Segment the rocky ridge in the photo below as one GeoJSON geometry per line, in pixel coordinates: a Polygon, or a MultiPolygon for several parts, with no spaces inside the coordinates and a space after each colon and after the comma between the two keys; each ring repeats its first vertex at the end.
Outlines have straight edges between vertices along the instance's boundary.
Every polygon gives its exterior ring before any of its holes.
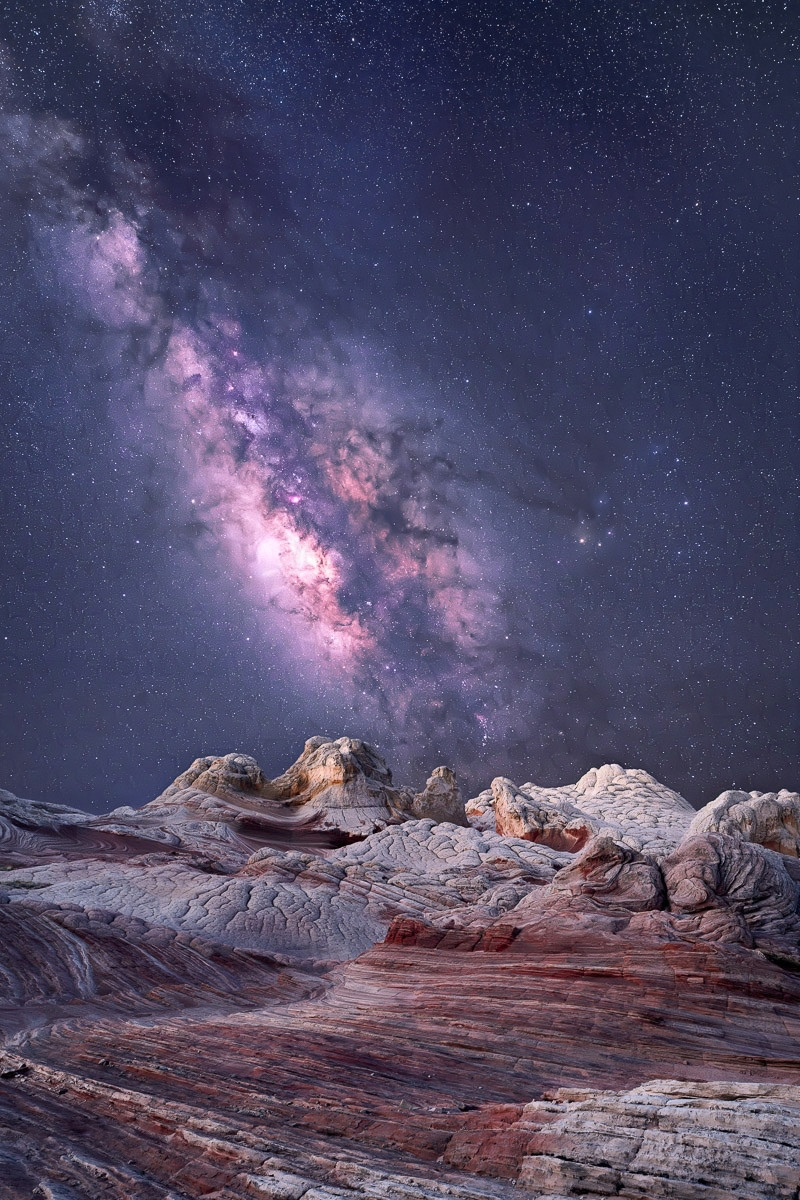
{"type": "Polygon", "coordinates": [[[800,1195],[795,1127],[800,1100],[800,795],[726,792],[700,812],[645,772],[611,764],[589,771],[574,785],[548,789],[503,778],[464,805],[453,770],[437,766],[420,792],[396,783],[376,748],[356,739],[315,737],[286,772],[272,780],[244,753],[200,757],[152,802],[98,816],[0,791],[0,1024],[7,1046],[0,1064],[0,1198],[198,1197],[466,1197],[792,1197],[800,1195]]]}

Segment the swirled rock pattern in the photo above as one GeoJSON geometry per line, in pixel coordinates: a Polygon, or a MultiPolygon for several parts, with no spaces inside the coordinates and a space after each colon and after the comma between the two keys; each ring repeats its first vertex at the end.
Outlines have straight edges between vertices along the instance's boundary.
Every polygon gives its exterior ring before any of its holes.
{"type": "Polygon", "coordinates": [[[645,773],[610,764],[561,789],[498,780],[464,807],[454,772],[436,767],[422,790],[395,784],[377,749],[355,739],[317,737],[283,775],[269,780],[254,759],[240,753],[200,757],[151,803],[98,816],[0,792],[0,1155],[0,1199],[323,1200],[609,1196],[656,1200],[797,1200],[800,1099],[800,903],[795,793],[726,793],[696,816],[683,799],[645,773]]]}

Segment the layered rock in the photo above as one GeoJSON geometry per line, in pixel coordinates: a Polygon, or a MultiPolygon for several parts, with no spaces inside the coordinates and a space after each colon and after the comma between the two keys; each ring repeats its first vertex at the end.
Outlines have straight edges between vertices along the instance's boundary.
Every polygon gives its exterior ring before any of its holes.
{"type": "Polygon", "coordinates": [[[387,938],[397,944],[460,949],[531,951],[534,946],[553,945],[581,936],[598,938],[627,931],[630,937],[658,942],[687,939],[755,948],[791,969],[800,968],[800,884],[786,869],[787,858],[761,847],[717,834],[689,838],[661,863],[604,834],[595,836],[545,887],[524,889],[522,896],[506,887],[487,905],[486,896],[451,913],[431,910],[394,921],[387,938]]]}
{"type": "Polygon", "coordinates": [[[354,1139],[357,1113],[344,1125],[345,1108],[297,1104],[281,1113],[272,1096],[235,1089],[236,1119],[191,1095],[158,1096],[122,1077],[110,1059],[95,1063],[88,1077],[9,1054],[0,1055],[0,1112],[5,1122],[3,1195],[97,1196],[99,1185],[110,1200],[165,1200],[169,1197],[270,1197],[274,1200],[349,1200],[352,1196],[378,1200],[488,1200],[525,1195],[557,1200],[580,1196],[592,1200],[614,1195],[634,1200],[791,1200],[796,1196],[800,1087],[753,1083],[701,1083],[655,1080],[625,1091],[562,1088],[530,1103],[488,1103],[466,1110],[440,1105],[428,1111],[409,1105],[403,1120],[416,1154],[401,1144],[400,1110],[379,1101],[371,1123],[354,1139]],[[497,1165],[499,1178],[486,1177],[488,1164],[497,1165]]]}
{"type": "Polygon", "coordinates": [[[667,889],[659,866],[651,859],[628,846],[603,835],[597,835],[553,881],[551,891],[556,899],[562,896],[625,912],[640,912],[665,908],[667,889]]]}
{"type": "Polygon", "coordinates": [[[800,1088],[748,1083],[726,1084],[655,1080],[624,1093],[575,1093],[562,1089],[550,1100],[526,1105],[520,1123],[521,1132],[541,1126],[527,1141],[518,1181],[525,1190],[595,1200],[611,1195],[636,1200],[670,1200],[677,1197],[712,1200],[795,1200],[800,1180],[798,1161],[800,1154],[800,1088]]]}
{"type": "Polygon", "coordinates": [[[59,1012],[65,1006],[127,1014],[173,1009],[178,1001],[187,1007],[212,1003],[238,1007],[264,1003],[267,997],[297,998],[318,986],[315,976],[283,970],[267,954],[249,953],[134,917],[108,911],[44,903],[34,889],[17,903],[0,905],[0,942],[4,947],[0,980],[0,1026],[10,1030],[59,1012]]]}
{"type": "Polygon", "coordinates": [[[239,752],[198,758],[158,796],[139,810],[125,805],[99,817],[52,803],[30,802],[0,789],[0,866],[74,857],[124,858],[131,854],[169,854],[188,864],[228,872],[241,868],[258,845],[303,845],[311,849],[331,848],[405,820],[425,818],[465,825],[466,817],[455,775],[449,767],[435,767],[422,792],[393,784],[391,771],[374,746],[356,739],[309,738],[299,759],[274,782],[267,778],[255,759],[239,752]]]}
{"type": "Polygon", "coordinates": [[[213,1200],[452,1200],[513,1200],[517,1189],[503,1181],[477,1178],[409,1154],[360,1144],[302,1124],[302,1108],[290,1114],[261,1089],[248,1094],[232,1082],[236,1111],[210,1107],[206,1094],[187,1098],[152,1094],[146,1084],[121,1082],[114,1063],[107,1057],[94,1064],[91,1074],[70,1072],[15,1055],[0,1053],[0,1117],[4,1135],[1,1155],[0,1197],[6,1200],[24,1196],[62,1200],[192,1200],[210,1196],[213,1200]]]}
{"type": "Polygon", "coordinates": [[[394,784],[391,771],[375,747],[363,741],[346,737],[333,740],[320,736],[308,739],[299,758],[276,780],[267,779],[255,759],[239,753],[199,758],[141,813],[147,820],[154,816],[163,821],[167,813],[182,814],[184,820],[192,818],[228,822],[247,836],[284,834],[295,839],[306,834],[340,834],[342,839],[362,837],[404,819],[428,817],[465,824],[464,810],[454,773],[447,767],[436,767],[422,792],[394,784]]]}
{"type": "Polygon", "coordinates": [[[37,833],[59,833],[67,827],[85,824],[90,818],[86,812],[54,803],[24,799],[4,789],[0,789],[0,818],[5,823],[12,823],[19,828],[32,830],[37,833]]]}
{"type": "Polygon", "coordinates": [[[119,861],[136,854],[169,853],[203,857],[209,850],[218,865],[224,860],[236,862],[245,859],[253,848],[236,837],[230,828],[219,823],[178,820],[175,824],[162,812],[148,817],[144,809],[121,808],[103,817],[94,817],[87,813],[57,805],[31,801],[0,790],[0,867],[73,859],[80,862],[88,859],[119,861]]]}
{"type": "MultiPolygon", "coordinates": [[[[99,1169],[108,1196],[150,1196],[144,1187],[176,1187],[183,1197],[250,1195],[248,1176],[273,1179],[284,1171],[298,1189],[335,1186],[368,1196],[541,1195],[522,1175],[532,1156],[547,1156],[588,1168],[596,1165],[597,1141],[536,1144],[532,1139],[575,1108],[552,1091],[568,1085],[589,1101],[596,1089],[628,1092],[645,1080],[678,1074],[696,1082],[800,1085],[795,1049],[800,1028],[799,980],[741,947],[725,954],[718,946],[677,942],[661,947],[616,936],[595,944],[578,928],[572,945],[557,950],[541,945],[534,954],[469,954],[379,945],[336,972],[323,996],[283,1005],[271,995],[250,1011],[186,1013],[136,1022],[97,1014],[39,1029],[24,1049],[18,1042],[0,1070],[13,1073],[0,1087],[0,1122],[7,1127],[2,1147],[27,1174],[28,1193],[39,1183],[74,1188],[73,1197],[96,1197],[99,1169]]],[[[675,1161],[685,1146],[678,1137],[666,1149],[675,1161]]],[[[617,1119],[624,1128],[624,1097],[616,1097],[617,1119]]],[[[760,1168],[769,1167],[771,1149],[767,1137],[760,1168]]]]}
{"type": "Polygon", "coordinates": [[[300,757],[286,772],[274,781],[275,798],[324,829],[339,829],[353,835],[364,835],[384,826],[403,813],[408,793],[393,786],[391,771],[375,748],[357,739],[341,738],[335,741],[322,737],[315,737],[308,740],[300,757]]]}

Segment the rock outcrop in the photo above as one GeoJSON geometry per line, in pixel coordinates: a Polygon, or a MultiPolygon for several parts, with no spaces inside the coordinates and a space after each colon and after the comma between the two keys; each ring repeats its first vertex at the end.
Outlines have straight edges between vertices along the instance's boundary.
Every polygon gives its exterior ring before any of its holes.
{"type": "Polygon", "coordinates": [[[800,1147],[800,1088],[757,1084],[684,1083],[657,1079],[624,1093],[557,1091],[552,1099],[525,1106],[519,1131],[541,1127],[527,1139],[519,1177],[520,1186],[529,1191],[595,1200],[611,1195],[636,1200],[669,1200],[676,1197],[710,1200],[794,1200],[798,1192],[800,1147]]]}
{"type": "Polygon", "coordinates": [[[493,895],[489,906],[487,895],[448,914],[432,907],[412,920],[394,921],[388,939],[407,945],[469,949],[526,948],[573,938],[580,932],[593,938],[624,931],[640,939],[661,941],[687,939],[756,949],[791,969],[800,969],[800,883],[786,870],[787,859],[765,848],[717,834],[689,838],[661,862],[603,834],[593,837],[545,886],[514,892],[507,886],[493,895]]]}
{"type": "Polygon", "coordinates": [[[197,758],[186,771],[177,777],[153,803],[154,806],[164,807],[171,802],[182,804],[185,793],[195,790],[240,804],[244,797],[265,798],[274,798],[275,790],[252,757],[236,752],[217,757],[209,756],[197,758]]]}
{"type": "Polygon", "coordinates": [[[484,792],[468,802],[466,809],[469,819],[481,827],[486,827],[492,813],[497,831],[509,836],[521,836],[563,849],[580,849],[593,834],[604,833],[638,850],[657,855],[665,854],[678,845],[687,832],[694,816],[694,809],[680,796],[643,771],[623,768],[617,764],[608,764],[588,772],[573,785],[555,788],[539,787],[530,782],[517,786],[503,777],[493,780],[490,793],[484,792]]]}
{"type": "Polygon", "coordinates": [[[598,835],[587,844],[570,865],[562,870],[552,884],[552,891],[556,897],[563,896],[624,912],[640,912],[665,908],[667,889],[659,866],[651,859],[626,845],[603,835],[598,835]]]}
{"type": "Polygon", "coordinates": [[[465,808],[454,772],[449,767],[442,766],[434,768],[423,791],[415,794],[409,806],[405,809],[411,817],[421,819],[431,819],[438,822],[448,822],[459,825],[468,825],[465,808]]]}
{"type": "Polygon", "coordinates": [[[783,790],[777,793],[765,793],[728,790],[694,816],[686,836],[705,833],[719,833],[762,845],[779,853],[796,858],[800,856],[800,794],[783,790]]]}
{"type": "Polygon", "coordinates": [[[508,779],[499,777],[494,780],[491,789],[496,831],[504,836],[515,837],[540,843],[555,849],[573,852],[579,851],[591,838],[603,828],[602,823],[593,819],[566,800],[556,799],[544,800],[519,789],[508,779]]]}
{"type": "MultiPolygon", "coordinates": [[[[435,768],[422,792],[394,784],[391,771],[375,747],[357,739],[345,738],[334,740],[319,736],[308,739],[299,758],[281,776],[269,781],[254,758],[238,753],[197,758],[160,796],[140,810],[140,818],[171,823],[194,820],[224,822],[248,837],[306,839],[313,843],[315,834],[341,835],[340,840],[360,837],[412,817],[467,824],[454,771],[446,767],[435,768]]],[[[131,818],[136,810],[116,810],[111,816],[131,818]]]]}
{"type": "Polygon", "coordinates": [[[800,887],[788,872],[781,856],[759,845],[721,834],[691,836],[663,862],[663,868],[673,925],[678,930],[711,940],[729,943],[737,942],[791,955],[800,953],[800,887]]]}
{"type": "Polygon", "coordinates": [[[496,823],[494,809],[494,796],[491,788],[487,788],[474,797],[467,800],[465,804],[465,813],[469,822],[473,827],[484,830],[496,828],[496,823]]]}
{"type": "Polygon", "coordinates": [[[337,829],[353,835],[363,835],[383,827],[402,814],[407,793],[394,787],[390,769],[375,748],[357,739],[343,738],[333,741],[322,736],[308,739],[300,758],[273,783],[276,798],[322,829],[337,829]]]}

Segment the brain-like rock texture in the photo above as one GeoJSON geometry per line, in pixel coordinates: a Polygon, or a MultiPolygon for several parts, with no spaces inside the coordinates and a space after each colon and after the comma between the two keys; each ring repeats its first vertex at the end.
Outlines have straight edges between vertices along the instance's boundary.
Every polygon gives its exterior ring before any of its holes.
{"type": "Polygon", "coordinates": [[[496,829],[496,822],[494,808],[494,796],[491,787],[482,791],[478,796],[468,799],[465,804],[465,813],[470,824],[479,829],[496,829]]]}
{"type": "Polygon", "coordinates": [[[800,949],[800,888],[788,872],[781,856],[758,845],[720,834],[691,836],[663,862],[663,869],[670,907],[675,927],[709,939],[786,949],[790,953],[800,949]]]}
{"type": "Polygon", "coordinates": [[[783,790],[777,793],[765,793],[728,790],[695,815],[686,836],[705,833],[719,833],[763,845],[767,848],[792,857],[800,857],[800,794],[783,790]]]}
{"type": "Polygon", "coordinates": [[[383,937],[394,915],[458,910],[468,903],[490,907],[499,888],[511,889],[515,900],[532,887],[552,880],[560,860],[552,851],[522,842],[508,846],[497,835],[428,820],[395,825],[327,855],[266,847],[255,853],[237,873],[212,873],[178,861],[147,858],[130,863],[99,864],[88,879],[82,863],[67,862],[16,872],[7,879],[15,896],[14,885],[35,889],[40,902],[119,914],[252,951],[266,949],[289,961],[341,961],[355,956],[383,937]]]}
{"type": "Polygon", "coordinates": [[[681,842],[693,819],[695,810],[682,797],[641,770],[626,769],[616,764],[608,764],[589,771],[574,784],[555,788],[539,787],[529,782],[517,786],[503,777],[494,780],[490,790],[469,801],[466,807],[469,820],[484,828],[492,817],[498,832],[544,842],[559,849],[580,849],[593,834],[604,833],[639,850],[662,856],[681,842]]]}
{"type": "Polygon", "coordinates": [[[612,764],[591,770],[573,785],[549,789],[500,777],[465,806],[453,770],[436,766],[422,788],[397,784],[377,749],[355,738],[314,737],[284,774],[269,780],[253,757],[240,753],[200,757],[152,802],[96,815],[0,791],[0,1033],[0,1200],[121,1200],[439,1198],[618,1196],[652,1200],[796,1198],[800,1067],[800,883],[796,793],[725,793],[700,813],[645,772],[612,764]]]}
{"type": "Polygon", "coordinates": [[[535,797],[517,787],[508,779],[499,777],[494,780],[491,788],[496,830],[503,835],[537,842],[555,849],[574,852],[580,850],[594,834],[600,831],[602,823],[583,813],[567,800],[535,797]]]}

